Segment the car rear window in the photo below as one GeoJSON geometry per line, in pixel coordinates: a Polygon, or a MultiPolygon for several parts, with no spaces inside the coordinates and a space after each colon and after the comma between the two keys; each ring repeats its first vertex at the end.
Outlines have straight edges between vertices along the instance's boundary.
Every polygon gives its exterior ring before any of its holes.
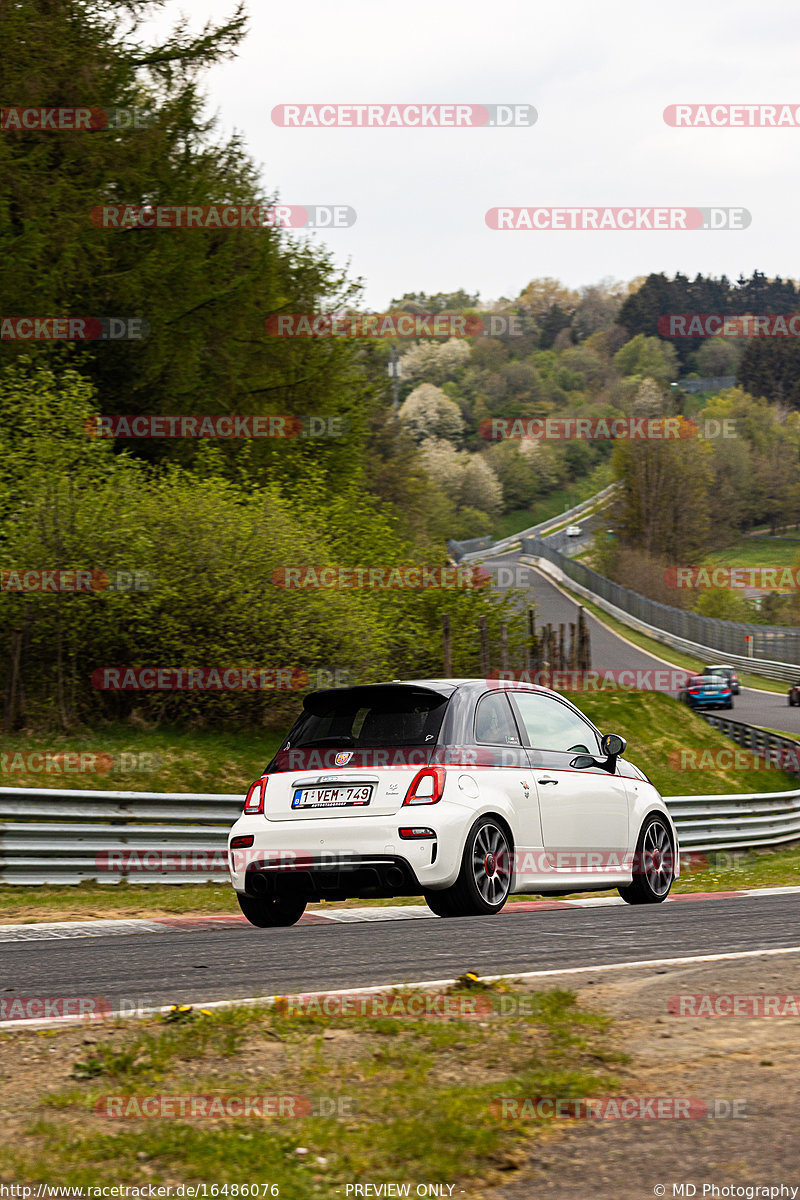
{"type": "Polygon", "coordinates": [[[335,746],[361,748],[431,746],[436,742],[449,698],[427,690],[401,687],[369,688],[340,689],[311,696],[306,699],[303,713],[290,736],[292,748],[298,749],[319,746],[335,746]]]}

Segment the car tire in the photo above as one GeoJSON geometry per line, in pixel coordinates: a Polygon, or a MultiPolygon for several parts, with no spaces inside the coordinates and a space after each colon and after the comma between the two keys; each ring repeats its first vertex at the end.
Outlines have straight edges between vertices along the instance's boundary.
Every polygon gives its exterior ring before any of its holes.
{"type": "Polygon", "coordinates": [[[443,917],[449,917],[455,915],[452,910],[448,894],[450,889],[435,891],[423,891],[423,896],[427,905],[436,916],[443,917]]]}
{"type": "Polygon", "coordinates": [[[634,872],[631,884],[619,887],[618,892],[627,904],[646,904],[663,902],[669,893],[674,878],[675,862],[675,850],[672,835],[666,819],[659,814],[653,814],[644,821],[637,843],[634,865],[634,872]]]}
{"type": "Polygon", "coordinates": [[[734,707],[734,703],[732,699],[731,701],[724,706],[728,709],[733,709],[734,707]]]}
{"type": "Polygon", "coordinates": [[[290,926],[295,924],[304,913],[307,903],[305,899],[283,896],[253,896],[237,892],[237,898],[241,911],[250,923],[261,928],[290,926]]]}
{"type": "Polygon", "coordinates": [[[432,911],[443,917],[458,917],[496,914],[502,909],[509,896],[512,876],[512,841],[505,827],[498,819],[486,816],[479,819],[468,833],[457,880],[452,886],[437,892],[425,893],[425,899],[432,911]]]}

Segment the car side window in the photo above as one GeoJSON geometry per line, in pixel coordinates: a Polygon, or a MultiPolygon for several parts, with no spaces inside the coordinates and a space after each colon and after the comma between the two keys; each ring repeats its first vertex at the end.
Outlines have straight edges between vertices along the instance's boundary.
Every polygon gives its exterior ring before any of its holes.
{"type": "Polygon", "coordinates": [[[520,746],[520,741],[515,720],[507,696],[500,691],[483,696],[477,706],[475,722],[475,742],[487,744],[520,746]]]}
{"type": "Polygon", "coordinates": [[[599,754],[600,750],[598,737],[587,721],[558,699],[539,693],[514,692],[514,699],[526,730],[531,748],[541,750],[578,753],[599,754]]]}

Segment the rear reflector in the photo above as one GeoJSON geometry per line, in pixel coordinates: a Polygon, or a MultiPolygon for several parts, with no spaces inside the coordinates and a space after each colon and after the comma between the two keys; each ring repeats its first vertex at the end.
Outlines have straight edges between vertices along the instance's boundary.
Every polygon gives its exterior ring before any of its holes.
{"type": "Polygon", "coordinates": [[[229,849],[250,848],[254,842],[254,835],[240,835],[236,836],[231,839],[229,849]]]}
{"type": "Polygon", "coordinates": [[[434,830],[426,827],[407,827],[398,829],[400,838],[405,840],[414,839],[436,839],[436,834],[434,830]]]}
{"type": "Polygon", "coordinates": [[[252,784],[248,791],[245,799],[243,812],[246,814],[254,814],[263,813],[264,802],[267,779],[263,777],[252,784]]]}
{"type": "Polygon", "coordinates": [[[418,772],[411,784],[404,800],[404,805],[419,804],[433,804],[439,801],[443,793],[445,782],[445,768],[441,766],[433,766],[424,768],[418,772]]]}

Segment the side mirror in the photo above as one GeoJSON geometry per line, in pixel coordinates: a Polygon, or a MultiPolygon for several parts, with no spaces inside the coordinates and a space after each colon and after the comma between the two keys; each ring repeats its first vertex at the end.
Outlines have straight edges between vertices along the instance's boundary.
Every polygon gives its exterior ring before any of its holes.
{"type": "Polygon", "coordinates": [[[615,759],[625,751],[627,744],[626,740],[619,735],[613,734],[607,734],[602,737],[601,742],[601,753],[605,756],[615,759]]]}
{"type": "Polygon", "coordinates": [[[598,764],[596,760],[593,756],[586,754],[580,754],[569,763],[570,767],[576,769],[587,769],[593,767],[597,767],[598,764]]]}

